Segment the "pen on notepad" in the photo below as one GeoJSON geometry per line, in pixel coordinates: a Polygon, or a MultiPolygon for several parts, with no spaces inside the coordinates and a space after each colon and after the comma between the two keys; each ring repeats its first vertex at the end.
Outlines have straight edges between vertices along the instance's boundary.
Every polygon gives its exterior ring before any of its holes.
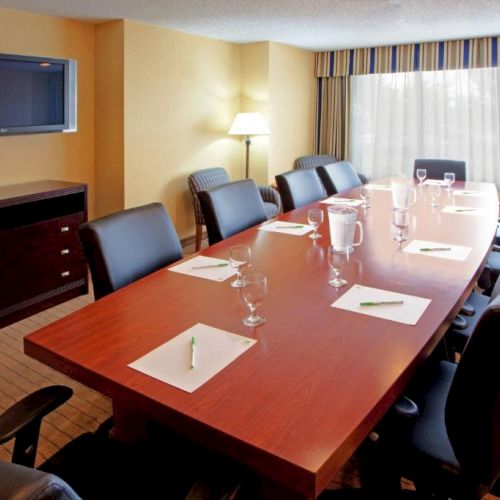
{"type": "Polygon", "coordinates": [[[289,226],[278,226],[278,229],[293,229],[302,228],[305,226],[301,225],[291,225],[289,226]]]}
{"type": "Polygon", "coordinates": [[[220,263],[216,264],[199,266],[193,266],[192,269],[195,270],[200,269],[217,268],[222,267],[226,267],[230,264],[226,263],[220,263]]]}
{"type": "Polygon", "coordinates": [[[476,209],[474,208],[470,209],[455,209],[455,212],[461,212],[476,211],[476,209]]]}
{"type": "Polygon", "coordinates": [[[190,368],[193,369],[195,368],[195,345],[196,343],[194,335],[191,340],[191,361],[190,368]]]}
{"type": "Polygon", "coordinates": [[[435,251],[449,251],[452,249],[450,248],[441,247],[439,248],[420,248],[421,253],[422,252],[435,251]]]}
{"type": "Polygon", "coordinates": [[[400,301],[390,301],[370,302],[362,302],[358,305],[363,306],[369,306],[388,305],[397,305],[402,304],[405,302],[402,300],[398,300],[400,301]]]}

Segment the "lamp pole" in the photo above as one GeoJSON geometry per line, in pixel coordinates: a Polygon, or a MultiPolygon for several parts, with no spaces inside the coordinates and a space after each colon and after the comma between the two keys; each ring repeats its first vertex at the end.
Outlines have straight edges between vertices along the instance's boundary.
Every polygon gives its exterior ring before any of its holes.
{"type": "Polygon", "coordinates": [[[246,159],[245,178],[248,179],[249,177],[249,152],[250,148],[251,140],[249,135],[247,135],[245,140],[246,150],[246,159]]]}

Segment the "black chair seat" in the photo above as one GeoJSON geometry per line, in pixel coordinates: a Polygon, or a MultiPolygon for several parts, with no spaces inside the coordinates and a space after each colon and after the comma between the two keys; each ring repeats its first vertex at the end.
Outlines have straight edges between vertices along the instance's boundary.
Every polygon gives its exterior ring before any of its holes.
{"type": "Polygon", "coordinates": [[[340,161],[338,162],[318,167],[317,170],[319,176],[328,195],[332,195],[348,191],[362,184],[360,177],[349,162],[345,161],[340,161]]]}
{"type": "Polygon", "coordinates": [[[411,447],[424,455],[427,459],[430,458],[440,464],[445,464],[446,468],[458,470],[460,466],[453,450],[447,434],[445,419],[445,408],[448,394],[458,365],[447,361],[441,361],[430,368],[418,386],[409,392],[410,398],[417,403],[419,410],[419,415],[407,432],[407,440],[411,447]]]}

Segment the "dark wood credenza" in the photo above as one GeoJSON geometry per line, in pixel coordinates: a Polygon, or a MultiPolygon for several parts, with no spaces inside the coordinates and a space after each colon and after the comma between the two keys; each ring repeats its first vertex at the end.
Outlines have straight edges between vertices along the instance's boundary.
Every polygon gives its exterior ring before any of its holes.
{"type": "Polygon", "coordinates": [[[4,326],[47,308],[88,292],[88,280],[85,260],[78,236],[78,226],[87,219],[87,184],[48,180],[0,187],[0,327],[4,326]]]}

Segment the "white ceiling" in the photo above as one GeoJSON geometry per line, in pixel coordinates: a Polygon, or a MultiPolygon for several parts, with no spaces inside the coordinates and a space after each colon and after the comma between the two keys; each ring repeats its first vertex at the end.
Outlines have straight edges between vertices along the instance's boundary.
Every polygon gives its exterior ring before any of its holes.
{"type": "Polygon", "coordinates": [[[185,32],[236,42],[274,41],[314,50],[363,47],[412,42],[445,40],[476,37],[500,34],[500,0],[248,0],[0,0],[0,6],[57,16],[95,22],[117,19],[128,19],[157,25],[185,32]]]}

